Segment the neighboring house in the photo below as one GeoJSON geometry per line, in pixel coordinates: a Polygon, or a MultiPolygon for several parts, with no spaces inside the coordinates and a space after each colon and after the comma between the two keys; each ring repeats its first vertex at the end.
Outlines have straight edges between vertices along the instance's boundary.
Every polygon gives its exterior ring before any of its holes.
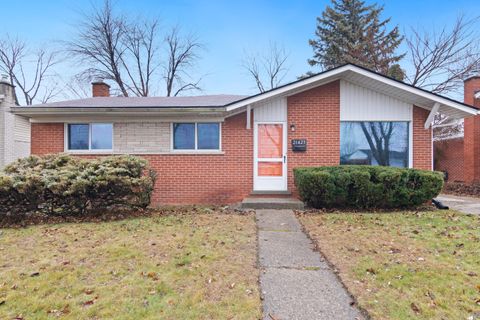
{"type": "MultiPolygon", "coordinates": [[[[464,135],[455,135],[434,142],[435,165],[435,169],[446,173],[447,181],[463,182],[468,184],[480,182],[480,116],[465,119],[464,124],[464,135]]],[[[480,108],[480,76],[475,76],[469,78],[464,81],[464,103],[470,105],[480,108]]]]}
{"type": "Polygon", "coordinates": [[[7,164],[19,158],[30,155],[30,139],[31,135],[30,130],[30,123],[27,117],[16,115],[9,112],[11,107],[16,107],[14,92],[14,88],[9,82],[7,77],[3,76],[0,80],[0,168],[3,168],[7,164]]]}
{"type": "Polygon", "coordinates": [[[153,198],[153,204],[231,203],[239,201],[252,193],[295,193],[293,167],[339,165],[342,154],[364,154],[374,158],[377,153],[376,163],[388,160],[397,164],[400,157],[407,167],[432,170],[432,140],[431,123],[436,112],[441,112],[453,118],[462,118],[478,114],[477,110],[471,106],[403,83],[354,65],[349,64],[280,87],[263,93],[247,97],[227,95],[188,97],[157,97],[139,98],[109,97],[109,86],[101,82],[93,84],[93,98],[51,103],[36,106],[11,108],[14,114],[31,118],[31,153],[39,155],[62,152],[89,157],[110,154],[134,154],[144,156],[159,175],[153,198]],[[388,148],[372,152],[368,139],[389,140],[388,148]]]}
{"type": "Polygon", "coordinates": [[[440,140],[434,141],[434,169],[445,173],[446,180],[449,182],[465,182],[464,157],[464,137],[462,136],[455,135],[451,137],[446,137],[440,140]]]}

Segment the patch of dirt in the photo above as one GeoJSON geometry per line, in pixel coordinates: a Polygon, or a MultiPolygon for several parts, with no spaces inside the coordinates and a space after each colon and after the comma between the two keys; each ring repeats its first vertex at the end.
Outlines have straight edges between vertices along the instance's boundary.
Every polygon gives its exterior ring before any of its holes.
{"type": "Polygon", "coordinates": [[[119,209],[105,210],[98,212],[89,212],[82,215],[60,216],[49,215],[39,212],[32,213],[24,215],[4,215],[0,213],[0,228],[23,228],[28,226],[46,224],[71,223],[96,222],[115,221],[143,217],[149,217],[169,215],[184,215],[217,213],[228,214],[237,214],[244,215],[252,213],[254,211],[245,211],[232,208],[228,206],[165,206],[167,207],[140,209],[135,210],[119,209]]]}

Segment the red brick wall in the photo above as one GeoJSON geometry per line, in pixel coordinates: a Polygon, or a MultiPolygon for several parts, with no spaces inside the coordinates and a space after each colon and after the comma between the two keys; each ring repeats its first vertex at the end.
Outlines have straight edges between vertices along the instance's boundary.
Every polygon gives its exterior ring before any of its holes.
{"type": "Polygon", "coordinates": [[[288,186],[289,190],[294,191],[293,168],[305,166],[322,166],[335,165],[339,164],[340,158],[340,82],[336,81],[320,87],[319,87],[288,97],[287,101],[288,109],[288,161],[288,186]],[[290,144],[291,139],[307,139],[307,152],[292,152],[290,144]],[[295,132],[289,131],[290,124],[295,124],[295,132]]]}
{"type": "MultiPolygon", "coordinates": [[[[293,168],[305,166],[325,166],[338,165],[340,160],[340,86],[338,81],[306,91],[288,98],[288,125],[295,124],[296,132],[288,131],[288,143],[293,139],[307,138],[307,152],[293,153],[289,144],[288,161],[288,184],[289,190],[295,191],[293,175],[293,168]]],[[[419,169],[432,170],[432,150],[431,129],[425,130],[424,125],[429,113],[427,110],[414,106],[413,111],[413,167],[419,169]]]]}
{"type": "MultiPolygon", "coordinates": [[[[222,126],[222,143],[223,155],[202,155],[198,154],[188,155],[171,154],[159,155],[144,155],[158,174],[158,180],[153,197],[153,204],[231,203],[241,200],[251,192],[253,187],[253,130],[246,130],[246,114],[242,113],[227,119],[222,126]]],[[[340,86],[338,81],[288,97],[288,145],[288,188],[295,193],[292,168],[302,166],[314,166],[337,165],[340,160],[340,86]],[[308,139],[307,152],[292,153],[290,143],[291,139],[303,139],[308,139]],[[289,130],[290,124],[295,124],[295,132],[289,130]]],[[[428,111],[415,107],[413,125],[414,168],[432,169],[431,131],[423,128],[428,111]]],[[[63,152],[64,145],[63,124],[32,124],[32,154],[41,154],[63,152]]]]}
{"type": "Polygon", "coordinates": [[[178,204],[187,203],[231,203],[240,201],[252,191],[253,183],[253,129],[246,130],[246,112],[227,119],[222,125],[222,148],[225,155],[159,155],[145,156],[149,161],[158,174],[158,180],[152,202],[159,204],[168,203],[178,204]]]}
{"type": "MultiPolygon", "coordinates": [[[[158,179],[152,201],[153,204],[201,204],[216,203],[220,204],[238,202],[248,195],[252,191],[253,183],[253,130],[246,130],[246,112],[227,119],[222,125],[222,148],[225,154],[213,155],[202,155],[198,154],[184,155],[173,154],[159,155],[140,155],[149,160],[151,167],[158,173],[158,179]]],[[[64,152],[63,124],[36,124],[32,124],[32,154],[42,155],[49,153],[64,152]]]]}
{"type": "MultiPolygon", "coordinates": [[[[464,123],[464,181],[468,183],[479,182],[480,180],[480,116],[472,116],[474,117],[465,118],[464,123]]],[[[480,107],[480,99],[474,99],[474,93],[478,90],[480,90],[480,77],[473,77],[466,80],[464,84],[464,102],[468,104],[480,107]]]]}
{"type": "Polygon", "coordinates": [[[454,138],[456,139],[451,139],[439,141],[434,141],[434,158],[435,170],[448,172],[448,181],[464,181],[464,138],[454,138]]]}
{"type": "Polygon", "coordinates": [[[59,153],[64,151],[64,123],[32,123],[31,128],[31,154],[36,155],[42,155],[54,153],[59,153]]]}
{"type": "Polygon", "coordinates": [[[424,125],[427,118],[429,114],[428,110],[413,106],[413,167],[417,169],[432,170],[432,135],[431,128],[426,130],[425,131],[424,125]]]}
{"type": "Polygon", "coordinates": [[[479,145],[480,139],[476,138],[480,136],[480,132],[479,117],[470,117],[464,119],[464,167],[464,181],[468,183],[472,183],[476,180],[475,178],[478,172],[478,165],[479,161],[476,161],[480,150],[479,145]]]}

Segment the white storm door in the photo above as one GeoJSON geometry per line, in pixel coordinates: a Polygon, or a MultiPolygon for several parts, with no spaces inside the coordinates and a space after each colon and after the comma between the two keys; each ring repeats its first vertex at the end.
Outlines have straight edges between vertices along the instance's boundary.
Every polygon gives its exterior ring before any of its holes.
{"type": "Polygon", "coordinates": [[[285,122],[257,122],[254,127],[254,191],[287,191],[287,161],[286,157],[287,153],[286,145],[287,135],[285,122]]]}

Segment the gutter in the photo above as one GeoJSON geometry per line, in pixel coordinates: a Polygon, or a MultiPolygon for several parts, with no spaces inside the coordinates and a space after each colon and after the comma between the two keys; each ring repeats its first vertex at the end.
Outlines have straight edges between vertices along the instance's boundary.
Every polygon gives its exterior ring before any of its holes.
{"type": "Polygon", "coordinates": [[[75,115],[125,115],[138,116],[147,114],[148,115],[185,115],[189,114],[200,115],[214,115],[223,116],[226,111],[224,107],[218,108],[201,108],[197,107],[193,108],[166,108],[158,107],[156,108],[134,107],[56,107],[10,107],[8,111],[13,114],[31,117],[45,115],[52,116],[75,115]]]}

